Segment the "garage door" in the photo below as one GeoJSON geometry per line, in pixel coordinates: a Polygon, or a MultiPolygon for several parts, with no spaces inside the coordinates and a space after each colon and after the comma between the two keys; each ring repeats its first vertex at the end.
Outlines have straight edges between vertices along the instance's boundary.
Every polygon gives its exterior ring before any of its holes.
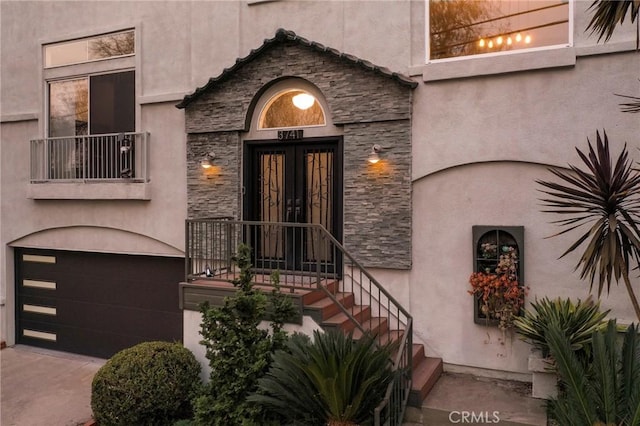
{"type": "Polygon", "coordinates": [[[178,301],[178,283],[184,279],[184,259],[130,255],[24,249],[16,249],[16,256],[16,314],[17,318],[16,339],[18,343],[105,358],[109,357],[118,351],[143,341],[155,340],[182,341],[182,315],[178,301]]]}

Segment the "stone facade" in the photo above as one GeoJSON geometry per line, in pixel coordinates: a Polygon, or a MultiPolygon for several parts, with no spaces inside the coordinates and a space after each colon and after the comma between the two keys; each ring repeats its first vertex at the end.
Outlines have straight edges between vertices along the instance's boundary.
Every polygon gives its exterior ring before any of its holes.
{"type": "Polygon", "coordinates": [[[286,78],[301,78],[315,85],[325,97],[333,124],[343,128],[344,195],[343,208],[344,213],[343,240],[346,247],[365,266],[408,270],[411,266],[411,116],[412,84],[394,79],[392,74],[381,72],[374,66],[341,56],[334,51],[326,51],[289,39],[273,39],[247,57],[239,60],[235,66],[186,98],[180,106],[185,108],[187,144],[188,217],[193,218],[224,216],[241,217],[242,133],[248,130],[256,101],[270,85],[286,78]],[[200,165],[201,158],[210,151],[216,152],[216,167],[203,174],[200,165]],[[374,166],[365,160],[374,143],[383,147],[382,161],[374,166]]]}

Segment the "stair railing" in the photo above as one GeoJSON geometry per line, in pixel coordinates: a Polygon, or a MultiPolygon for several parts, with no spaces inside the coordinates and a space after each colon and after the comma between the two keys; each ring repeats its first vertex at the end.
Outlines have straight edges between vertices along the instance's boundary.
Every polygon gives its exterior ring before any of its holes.
{"type": "Polygon", "coordinates": [[[252,249],[252,263],[258,285],[269,285],[269,273],[280,270],[280,286],[291,291],[320,289],[337,305],[348,320],[347,329],[353,333],[354,339],[370,334],[380,345],[393,340],[399,342],[392,364],[396,379],[390,384],[383,401],[375,411],[375,425],[401,425],[411,386],[412,356],[412,317],[372,275],[364,266],[359,263],[323,225],[282,222],[238,221],[227,217],[203,219],[190,219],[186,221],[185,281],[204,280],[233,281],[239,274],[232,261],[236,248],[241,244],[248,244],[252,249]],[[351,295],[355,299],[354,303],[342,303],[351,295]],[[332,290],[329,284],[333,281],[337,282],[337,290],[332,290]]]}

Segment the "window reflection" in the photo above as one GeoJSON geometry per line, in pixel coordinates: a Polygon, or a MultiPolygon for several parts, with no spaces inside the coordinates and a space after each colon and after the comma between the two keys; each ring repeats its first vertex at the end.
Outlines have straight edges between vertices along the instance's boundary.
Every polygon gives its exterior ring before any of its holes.
{"type": "Polygon", "coordinates": [[[45,46],[44,50],[45,58],[45,68],[79,63],[134,54],[134,47],[135,41],[134,30],[123,32],[110,34],[78,40],[59,43],[45,46]]]}
{"type": "Polygon", "coordinates": [[[81,79],[53,82],[49,83],[49,136],[54,137],[74,135],[86,135],[88,132],[88,81],[86,77],[81,79]]]}
{"type": "Polygon", "coordinates": [[[556,0],[549,1],[541,0],[533,1],[511,0],[429,0],[430,37],[430,59],[436,59],[556,45],[567,44],[569,37],[569,8],[568,1],[556,0]]]}
{"type": "Polygon", "coordinates": [[[300,99],[310,100],[311,94],[301,90],[289,90],[278,94],[271,99],[264,108],[260,118],[259,128],[263,129],[320,125],[325,125],[325,118],[324,113],[318,101],[314,99],[313,103],[309,106],[299,102],[300,99]]]}

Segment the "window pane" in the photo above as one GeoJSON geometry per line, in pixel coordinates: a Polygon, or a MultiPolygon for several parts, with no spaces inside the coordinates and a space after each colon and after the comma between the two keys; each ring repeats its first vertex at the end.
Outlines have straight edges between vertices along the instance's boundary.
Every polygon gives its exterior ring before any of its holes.
{"type": "Polygon", "coordinates": [[[318,125],[325,125],[325,118],[322,109],[317,101],[314,97],[306,92],[299,90],[290,90],[275,96],[266,106],[261,116],[259,128],[273,128],[294,127],[318,125]]]}
{"type": "Polygon", "coordinates": [[[135,75],[134,71],[127,72],[90,76],[90,128],[90,134],[99,134],[129,132],[135,131],[135,75]]]}
{"type": "Polygon", "coordinates": [[[55,82],[49,83],[49,137],[81,135],[87,135],[88,113],[88,89],[87,78],[55,82]]]}
{"type": "Polygon", "coordinates": [[[133,30],[129,32],[108,35],[97,38],[88,40],[88,59],[93,60],[126,55],[133,54],[134,52],[134,35],[133,30]]]}
{"type": "Polygon", "coordinates": [[[134,30],[123,32],[110,34],[78,40],[49,45],[44,47],[45,64],[45,68],[79,63],[108,58],[134,54],[134,40],[135,42],[134,30]]]}
{"type": "Polygon", "coordinates": [[[430,37],[430,59],[438,59],[452,57],[564,44],[568,43],[569,31],[569,9],[568,1],[558,0],[551,1],[493,0],[429,0],[430,37]]]}

